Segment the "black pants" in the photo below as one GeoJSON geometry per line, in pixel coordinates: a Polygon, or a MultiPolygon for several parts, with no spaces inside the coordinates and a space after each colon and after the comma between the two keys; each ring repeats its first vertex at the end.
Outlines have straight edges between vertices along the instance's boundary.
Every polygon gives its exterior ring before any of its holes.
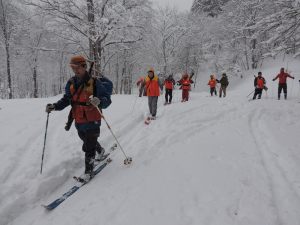
{"type": "Polygon", "coordinates": [[[165,99],[166,103],[171,103],[172,101],[172,94],[173,90],[171,89],[166,89],[165,92],[165,99]]]}
{"type": "Polygon", "coordinates": [[[278,89],[278,99],[280,99],[280,96],[283,89],[285,100],[287,97],[287,84],[286,83],[284,84],[279,84],[278,89]]]}
{"type": "Polygon", "coordinates": [[[85,153],[85,173],[89,173],[93,171],[95,155],[96,155],[96,151],[101,151],[101,146],[97,140],[100,135],[100,128],[96,129],[83,131],[78,131],[78,134],[80,138],[83,142],[82,149],[85,153]]]}
{"type": "Polygon", "coordinates": [[[213,88],[210,88],[210,93],[212,97],[214,92],[215,95],[217,95],[217,91],[215,87],[211,87],[213,88]]]}
{"type": "Polygon", "coordinates": [[[258,99],[261,99],[263,89],[257,88],[256,88],[254,93],[253,100],[256,99],[256,98],[258,94],[258,99]]]}

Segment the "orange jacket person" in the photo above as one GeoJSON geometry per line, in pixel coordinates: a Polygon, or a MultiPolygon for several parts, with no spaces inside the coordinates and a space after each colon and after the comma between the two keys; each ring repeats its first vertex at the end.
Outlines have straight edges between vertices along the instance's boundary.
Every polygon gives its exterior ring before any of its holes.
{"type": "Polygon", "coordinates": [[[214,92],[216,96],[217,94],[216,86],[217,82],[213,74],[212,76],[211,74],[209,82],[208,83],[209,87],[210,85],[210,93],[212,97],[213,95],[214,92]]]}
{"type": "Polygon", "coordinates": [[[189,92],[191,89],[191,84],[194,83],[193,80],[192,81],[187,73],[182,76],[182,79],[177,82],[179,86],[180,85],[181,85],[182,93],[182,102],[188,101],[189,99],[189,92]]]}
{"type": "Polygon", "coordinates": [[[150,119],[155,120],[156,118],[157,110],[157,106],[158,98],[160,95],[160,89],[164,88],[163,87],[157,75],[154,74],[154,69],[151,68],[148,72],[148,74],[145,79],[145,83],[146,93],[148,97],[148,103],[150,114],[151,115],[150,119]]]}

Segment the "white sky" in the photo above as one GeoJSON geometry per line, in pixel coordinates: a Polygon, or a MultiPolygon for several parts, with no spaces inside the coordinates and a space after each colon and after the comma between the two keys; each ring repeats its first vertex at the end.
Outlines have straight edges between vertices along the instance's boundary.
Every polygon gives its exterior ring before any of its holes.
{"type": "Polygon", "coordinates": [[[165,6],[169,5],[170,6],[174,6],[179,10],[181,11],[190,10],[193,2],[195,0],[152,0],[154,3],[154,5],[165,6]]]}

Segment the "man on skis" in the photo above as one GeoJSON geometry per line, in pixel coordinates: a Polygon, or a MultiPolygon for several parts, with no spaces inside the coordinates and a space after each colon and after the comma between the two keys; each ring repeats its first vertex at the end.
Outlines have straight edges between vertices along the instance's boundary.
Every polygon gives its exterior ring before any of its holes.
{"type": "Polygon", "coordinates": [[[64,96],[57,102],[53,104],[48,104],[46,107],[46,112],[49,113],[55,110],[59,112],[71,104],[72,110],[72,115],[75,120],[75,125],[79,136],[83,143],[82,149],[85,153],[85,172],[82,178],[83,180],[87,181],[93,177],[93,173],[95,157],[97,151],[97,158],[101,158],[104,153],[104,149],[102,148],[97,140],[100,134],[101,115],[96,107],[101,109],[106,108],[111,104],[110,96],[107,94],[105,86],[97,79],[93,78],[87,71],[87,64],[86,59],[82,56],[75,56],[71,58],[70,66],[75,75],[67,82],[64,96]]]}
{"type": "Polygon", "coordinates": [[[216,86],[217,82],[214,75],[212,75],[211,74],[210,79],[208,83],[208,84],[210,87],[210,93],[212,97],[214,93],[216,96],[217,94],[216,86]]]}
{"type": "Polygon", "coordinates": [[[165,105],[170,104],[171,104],[172,100],[172,96],[175,83],[175,81],[172,74],[170,75],[169,75],[167,79],[166,78],[164,82],[165,90],[165,105]]]}
{"type": "Polygon", "coordinates": [[[221,86],[219,92],[219,96],[221,99],[222,95],[222,91],[223,93],[223,97],[226,97],[226,90],[229,84],[228,78],[225,72],[224,74],[223,72],[222,76],[223,77],[219,80],[216,79],[217,82],[221,84],[221,86]]]}
{"type": "Polygon", "coordinates": [[[158,98],[160,95],[160,88],[162,91],[163,87],[163,86],[158,76],[156,74],[155,76],[154,70],[152,67],[148,72],[148,74],[145,79],[145,83],[146,93],[148,97],[148,105],[151,117],[147,118],[151,120],[155,120],[156,119],[157,109],[158,98]]]}
{"type": "Polygon", "coordinates": [[[279,78],[278,93],[278,100],[280,100],[282,89],[284,93],[284,97],[286,101],[287,98],[287,79],[288,77],[294,79],[296,78],[292,76],[285,72],[284,73],[284,68],[281,68],[280,73],[272,80],[274,81],[279,78]]]}
{"type": "Polygon", "coordinates": [[[262,77],[262,73],[260,72],[258,72],[258,76],[256,78],[255,76],[254,83],[255,91],[254,93],[253,100],[255,100],[258,94],[258,99],[261,99],[262,93],[265,87],[266,82],[264,77],[262,77]]]}
{"type": "Polygon", "coordinates": [[[181,85],[180,89],[182,89],[182,98],[181,102],[185,102],[189,100],[189,93],[191,89],[191,84],[194,83],[194,82],[186,72],[182,77],[183,78],[176,83],[179,85],[181,85]]]}

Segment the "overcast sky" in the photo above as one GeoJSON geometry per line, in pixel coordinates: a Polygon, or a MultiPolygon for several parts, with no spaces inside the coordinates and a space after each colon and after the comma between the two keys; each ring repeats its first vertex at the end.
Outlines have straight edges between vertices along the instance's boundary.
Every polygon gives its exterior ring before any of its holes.
{"type": "Polygon", "coordinates": [[[151,0],[153,1],[155,5],[165,6],[167,5],[171,6],[175,6],[178,9],[182,11],[189,10],[190,10],[191,7],[194,0],[151,0]]]}

